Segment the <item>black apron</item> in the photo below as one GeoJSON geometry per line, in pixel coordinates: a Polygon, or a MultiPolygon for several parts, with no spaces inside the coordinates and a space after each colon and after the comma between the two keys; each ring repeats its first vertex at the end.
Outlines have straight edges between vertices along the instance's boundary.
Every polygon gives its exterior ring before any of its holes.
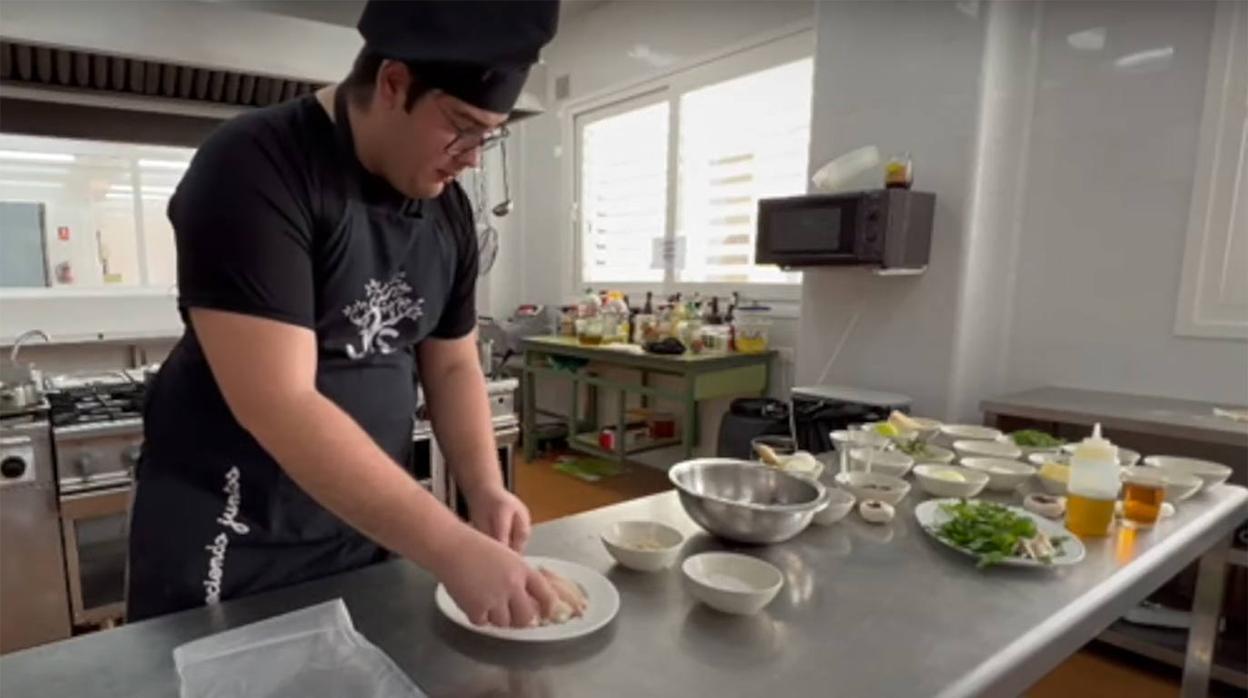
{"type": "MultiPolygon", "coordinates": [[[[185,333],[149,387],[145,421],[146,439],[138,468],[129,539],[128,618],[137,620],[333,574],[384,560],[390,554],[349,527],[306,495],[229,413],[188,320],[185,333]]],[[[435,202],[408,202],[382,181],[364,171],[355,157],[342,91],[335,102],[335,130],[342,160],[326,198],[332,201],[322,229],[313,233],[318,355],[317,389],[345,410],[398,464],[409,466],[415,391],[415,344],[431,332],[447,300],[455,269],[455,245],[433,228],[435,202]]]]}

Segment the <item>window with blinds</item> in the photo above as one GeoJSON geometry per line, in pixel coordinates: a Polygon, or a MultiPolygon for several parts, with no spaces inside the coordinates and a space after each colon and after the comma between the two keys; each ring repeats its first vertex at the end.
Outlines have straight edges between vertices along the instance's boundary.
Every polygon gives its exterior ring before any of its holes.
{"type": "Polygon", "coordinates": [[[758,198],[802,194],[807,173],[813,60],[804,59],[690,91],[680,98],[677,237],[685,239],[684,267],[675,271],[678,282],[791,283],[801,280],[797,273],[786,273],[771,265],[754,266],[755,220],[758,198]]]}
{"type": "Polygon", "coordinates": [[[637,88],[636,95],[575,113],[575,188],[581,284],[741,285],[746,284],[788,285],[800,282],[800,274],[753,264],[758,198],[801,194],[806,191],[813,71],[813,38],[808,31],[709,61],[637,88]]]}
{"type": "Polygon", "coordinates": [[[583,280],[590,283],[660,282],[664,279],[664,267],[653,264],[654,242],[665,238],[668,179],[668,138],[669,104],[665,101],[591,120],[580,129],[579,217],[581,229],[583,280]]]}

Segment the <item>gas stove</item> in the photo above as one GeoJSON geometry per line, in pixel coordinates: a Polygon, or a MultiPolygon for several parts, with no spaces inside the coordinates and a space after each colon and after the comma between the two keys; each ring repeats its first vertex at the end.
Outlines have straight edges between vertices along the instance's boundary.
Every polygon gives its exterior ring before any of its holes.
{"type": "Polygon", "coordinates": [[[58,427],[122,421],[141,419],[148,372],[141,369],[127,369],[104,372],[63,374],[47,377],[44,382],[45,393],[50,407],[52,427],[58,427]]]}

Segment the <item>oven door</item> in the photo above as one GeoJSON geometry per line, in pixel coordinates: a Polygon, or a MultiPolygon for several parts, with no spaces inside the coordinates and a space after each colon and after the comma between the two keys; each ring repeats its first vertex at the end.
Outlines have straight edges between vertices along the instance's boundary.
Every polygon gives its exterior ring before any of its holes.
{"type": "Polygon", "coordinates": [[[109,625],[124,619],[126,572],[128,549],[128,523],[131,487],[126,485],[61,496],[61,526],[65,552],[72,618],[74,625],[109,625]]]}
{"type": "Polygon", "coordinates": [[[786,266],[855,263],[860,261],[861,252],[857,237],[861,223],[860,208],[861,196],[857,194],[844,195],[812,195],[779,199],[764,199],[759,201],[756,263],[786,266]]]}

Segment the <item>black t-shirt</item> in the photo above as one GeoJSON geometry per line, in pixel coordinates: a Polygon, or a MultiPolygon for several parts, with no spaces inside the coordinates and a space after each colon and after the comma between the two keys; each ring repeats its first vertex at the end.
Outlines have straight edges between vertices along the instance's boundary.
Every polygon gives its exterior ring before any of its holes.
{"type": "Polygon", "coordinates": [[[470,205],[459,184],[452,184],[436,199],[411,201],[363,169],[356,158],[341,103],[334,123],[314,97],[309,96],[235,118],[219,129],[200,147],[168,207],[178,251],[179,306],[186,325],[184,335],[166,360],[149,392],[145,457],[139,474],[186,478],[218,491],[222,464],[237,464],[251,490],[291,487],[274,463],[230,414],[187,317],[188,308],[210,308],[275,320],[315,330],[318,349],[317,388],[343,409],[394,459],[405,465],[410,451],[415,392],[415,345],[426,337],[459,338],[475,327],[476,242],[470,205]]]}

